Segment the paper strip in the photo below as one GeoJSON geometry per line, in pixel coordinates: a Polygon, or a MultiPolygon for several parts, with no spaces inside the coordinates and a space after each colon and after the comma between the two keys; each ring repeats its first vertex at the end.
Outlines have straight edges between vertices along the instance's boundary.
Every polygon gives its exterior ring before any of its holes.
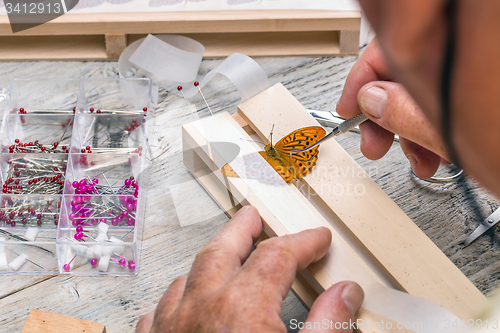
{"type": "Polygon", "coordinates": [[[188,37],[172,35],[164,35],[156,36],[148,35],[147,37],[134,42],[125,49],[119,58],[118,65],[120,77],[129,77],[130,72],[137,68],[138,70],[133,77],[149,77],[158,85],[176,93],[175,87],[182,84],[185,97],[191,97],[199,92],[193,85],[193,81],[200,81],[200,89],[211,81],[217,73],[226,76],[237,88],[243,101],[261,92],[270,87],[269,81],[263,69],[252,59],[245,55],[237,53],[232,54],[204,77],[197,76],[203,55],[204,47],[196,41],[188,37]]]}

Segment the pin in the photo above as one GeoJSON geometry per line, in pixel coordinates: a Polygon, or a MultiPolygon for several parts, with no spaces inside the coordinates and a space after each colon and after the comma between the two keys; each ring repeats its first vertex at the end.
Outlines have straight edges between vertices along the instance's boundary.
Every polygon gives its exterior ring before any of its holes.
{"type": "Polygon", "coordinates": [[[9,249],[8,250],[17,256],[14,260],[9,263],[9,268],[10,268],[15,271],[19,270],[20,267],[27,261],[43,270],[44,269],[43,267],[28,259],[28,255],[24,253],[20,254],[20,255],[13,251],[9,249]]]}
{"type": "MultiPolygon", "coordinates": [[[[2,233],[17,240],[23,241],[24,242],[28,242],[28,240],[22,237],[16,235],[4,230],[0,229],[0,233],[2,233]]],[[[28,245],[41,250],[50,254],[54,255],[53,251],[52,253],[51,251],[39,246],[28,244],[26,245],[28,245]]]]}
{"type": "Polygon", "coordinates": [[[72,266],[70,266],[73,261],[76,257],[77,255],[75,254],[73,258],[72,258],[70,262],[64,265],[63,266],[63,270],[67,272],[70,271],[71,267],[72,266]]]}
{"type": "Polygon", "coordinates": [[[212,110],[211,110],[209,105],[206,100],[203,93],[202,92],[200,86],[199,88],[199,83],[200,82],[196,81],[194,82],[194,86],[198,88],[198,90],[204,101],[207,107],[211,114],[212,116],[213,114],[212,110]]]}
{"type": "Polygon", "coordinates": [[[51,110],[37,109],[29,110],[29,111],[23,108],[20,108],[18,114],[60,114],[58,113],[70,114],[75,112],[75,108],[72,109],[74,110],[51,110]]]}
{"type": "Polygon", "coordinates": [[[186,105],[188,109],[191,113],[194,117],[194,115],[185,96],[183,92],[183,88],[182,86],[178,86],[177,89],[182,95],[185,101],[186,105]]]}

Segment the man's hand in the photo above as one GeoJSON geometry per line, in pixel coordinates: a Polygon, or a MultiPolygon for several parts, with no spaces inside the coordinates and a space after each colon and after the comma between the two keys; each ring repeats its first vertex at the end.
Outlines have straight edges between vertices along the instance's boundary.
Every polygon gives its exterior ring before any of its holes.
{"type": "Polygon", "coordinates": [[[362,112],[372,121],[361,124],[361,151],[368,159],[378,159],[385,155],[392,145],[395,133],[400,136],[400,145],[410,162],[415,174],[422,178],[429,178],[434,175],[440,164],[442,158],[446,160],[447,156],[444,145],[436,131],[408,93],[399,83],[391,82],[394,78],[385,62],[376,40],[373,40],[367,47],[353,67],[347,78],[343,92],[337,106],[337,113],[346,118],[351,118],[362,112]]]}
{"type": "MultiPolygon", "coordinates": [[[[170,286],[161,299],[155,311],[144,315],[137,325],[136,333],[183,332],[286,332],[286,328],[280,317],[282,303],[290,289],[296,273],[322,258],[328,250],[331,240],[331,232],[326,228],[307,230],[300,233],[266,240],[260,243],[251,254],[251,247],[261,234],[262,228],[262,221],[256,209],[246,205],[234,217],[198,254],[188,275],[177,278],[170,286]]],[[[311,309],[307,322],[322,324],[324,320],[336,322],[349,322],[363,301],[364,295],[360,287],[352,282],[341,282],[333,286],[319,296],[311,309]]],[[[352,330],[338,330],[328,328],[311,330],[307,332],[352,332],[352,330]]]]}

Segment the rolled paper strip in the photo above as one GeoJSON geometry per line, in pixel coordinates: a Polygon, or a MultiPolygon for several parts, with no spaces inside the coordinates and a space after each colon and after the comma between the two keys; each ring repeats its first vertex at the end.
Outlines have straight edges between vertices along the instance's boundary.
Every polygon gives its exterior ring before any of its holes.
{"type": "Polygon", "coordinates": [[[99,234],[103,233],[106,234],[109,228],[109,225],[105,223],[101,222],[100,222],[98,226],[98,232],[99,234]]]}
{"type": "Polygon", "coordinates": [[[8,264],[9,268],[15,271],[19,270],[19,269],[27,260],[28,256],[25,254],[21,254],[8,264]]]}
{"type": "MultiPolygon", "coordinates": [[[[118,62],[119,74],[122,78],[134,67],[139,69],[138,75],[149,77],[169,90],[175,88],[178,82],[192,82],[196,80],[200,82],[198,87],[202,88],[217,74],[221,74],[227,77],[237,88],[243,101],[270,87],[269,81],[263,69],[252,59],[245,55],[237,53],[232,54],[203,78],[197,77],[204,49],[202,45],[197,42],[185,37],[172,35],[149,36],[148,37],[135,41],[123,51],[118,62]],[[176,67],[171,65],[177,63],[176,67]]],[[[198,91],[196,87],[190,84],[186,92],[187,97],[193,97],[198,91]]],[[[154,85],[153,90],[153,103],[157,104],[158,86],[154,85]]],[[[122,89],[131,91],[135,87],[123,85],[122,89]]]]}
{"type": "Polygon", "coordinates": [[[106,272],[108,269],[111,257],[107,255],[106,256],[102,256],[99,261],[98,268],[99,271],[106,272]]]}
{"type": "Polygon", "coordinates": [[[39,228],[30,227],[26,229],[25,238],[30,241],[35,241],[37,235],[39,230],[39,228]]]}
{"type": "Polygon", "coordinates": [[[7,258],[6,253],[2,252],[0,252],[0,271],[8,271],[9,268],[7,258]]]}
{"type": "MultiPolygon", "coordinates": [[[[187,37],[174,35],[159,35],[157,36],[149,35],[134,46],[133,54],[129,55],[127,60],[132,64],[144,70],[161,78],[165,78],[177,82],[189,82],[195,80],[198,72],[205,49],[201,43],[187,37]],[[172,62],[177,65],[171,66],[172,62]]],[[[119,61],[119,68],[122,60],[123,53],[119,61]]]]}

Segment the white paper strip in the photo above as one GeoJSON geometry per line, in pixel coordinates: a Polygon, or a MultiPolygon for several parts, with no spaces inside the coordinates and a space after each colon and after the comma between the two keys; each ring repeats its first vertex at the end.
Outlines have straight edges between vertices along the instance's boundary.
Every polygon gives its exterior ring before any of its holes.
{"type": "Polygon", "coordinates": [[[200,81],[200,89],[205,85],[217,74],[225,75],[237,88],[243,101],[261,92],[270,87],[269,81],[263,69],[252,59],[245,55],[237,53],[232,54],[204,77],[197,75],[203,55],[204,47],[198,42],[188,37],[172,35],[164,35],[156,36],[148,35],[147,37],[134,42],[126,48],[119,58],[118,65],[120,77],[129,77],[134,68],[139,69],[133,77],[150,77],[156,85],[162,86],[168,90],[176,92],[175,87],[182,84],[185,97],[191,97],[199,92],[193,85],[194,81],[200,81]]]}

